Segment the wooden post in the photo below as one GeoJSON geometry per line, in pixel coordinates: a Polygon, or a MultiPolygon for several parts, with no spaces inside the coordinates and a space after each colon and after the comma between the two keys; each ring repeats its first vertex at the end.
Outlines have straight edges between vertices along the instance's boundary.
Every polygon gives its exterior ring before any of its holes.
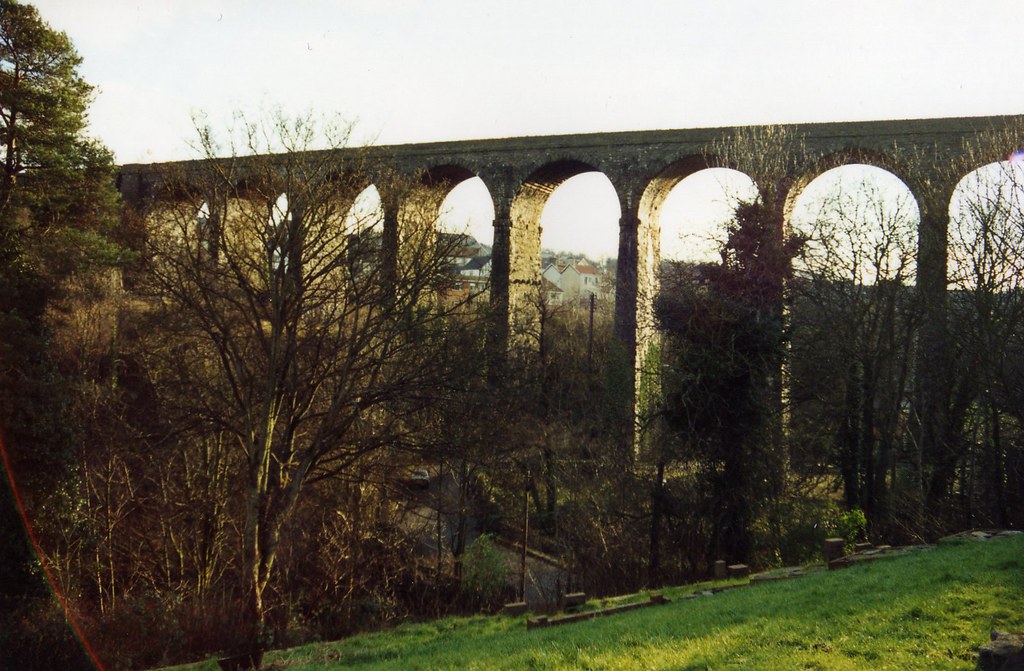
{"type": "Polygon", "coordinates": [[[522,545],[521,564],[520,569],[521,573],[520,578],[520,601],[526,602],[527,572],[527,555],[529,527],[529,488],[524,486],[523,495],[523,532],[522,545]]]}

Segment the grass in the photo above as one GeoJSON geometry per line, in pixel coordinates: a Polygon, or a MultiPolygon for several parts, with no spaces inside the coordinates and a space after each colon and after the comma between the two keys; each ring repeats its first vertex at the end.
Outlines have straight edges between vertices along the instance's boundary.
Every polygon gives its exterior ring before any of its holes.
{"type": "MultiPolygon", "coordinates": [[[[485,617],[455,618],[402,626],[387,632],[359,636],[335,643],[311,645],[268,654],[264,667],[273,671],[396,670],[557,670],[742,669],[746,670],[835,669],[975,669],[977,646],[988,640],[991,629],[1024,630],[1024,535],[985,542],[956,542],[839,571],[818,573],[796,580],[757,585],[571,625],[527,631],[524,618],[485,617]]],[[[705,586],[664,590],[670,599],[705,586]]],[[[180,669],[215,671],[215,661],[180,669]]]]}

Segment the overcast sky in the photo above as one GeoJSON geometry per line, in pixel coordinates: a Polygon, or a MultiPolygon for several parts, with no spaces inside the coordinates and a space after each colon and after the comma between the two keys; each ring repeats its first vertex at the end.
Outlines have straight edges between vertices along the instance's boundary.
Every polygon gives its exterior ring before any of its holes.
{"type": "Polygon", "coordinates": [[[194,112],[203,112],[216,124],[234,111],[274,107],[339,114],[357,121],[361,138],[382,144],[526,135],[770,123],[1024,113],[1024,58],[1020,58],[1024,3],[1019,0],[812,0],[806,1],[724,0],[175,0],[39,0],[34,3],[51,26],[68,33],[84,59],[82,74],[98,89],[90,114],[92,129],[123,163],[188,158],[194,112]]]}

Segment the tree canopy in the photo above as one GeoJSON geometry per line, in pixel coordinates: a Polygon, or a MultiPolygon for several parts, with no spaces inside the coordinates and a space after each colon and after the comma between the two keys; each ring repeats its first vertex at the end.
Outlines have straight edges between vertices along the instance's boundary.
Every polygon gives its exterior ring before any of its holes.
{"type": "MultiPolygon", "coordinates": [[[[17,474],[17,483],[30,514],[47,510],[45,524],[58,525],[74,510],[73,495],[78,439],[70,414],[70,391],[52,351],[52,330],[71,307],[67,302],[72,277],[85,278],[79,271],[104,269],[125,256],[109,238],[120,218],[112,156],[102,145],[85,136],[86,112],[92,89],[77,73],[81,60],[67,36],[47,26],[34,7],[9,0],[0,0],[0,142],[3,174],[0,180],[0,428],[3,434],[5,461],[17,474]]],[[[6,620],[0,624],[0,666],[7,667],[7,655],[38,645],[21,628],[22,608],[38,597],[49,603],[18,515],[6,490],[0,496],[0,537],[4,537],[4,579],[0,583],[0,603],[6,620]]],[[[0,491],[13,484],[6,473],[0,491]]],[[[51,645],[51,663],[61,653],[51,645]]],[[[74,668],[70,658],[56,665],[74,668]]]]}
{"type": "Polygon", "coordinates": [[[75,156],[67,153],[68,145],[77,141],[84,126],[85,114],[92,88],[77,74],[81,59],[66,34],[52,30],[41,18],[34,6],[21,4],[13,0],[1,0],[0,5],[0,113],[4,155],[4,195],[9,196],[12,188],[22,174],[36,170],[51,170],[74,162],[75,156]]]}

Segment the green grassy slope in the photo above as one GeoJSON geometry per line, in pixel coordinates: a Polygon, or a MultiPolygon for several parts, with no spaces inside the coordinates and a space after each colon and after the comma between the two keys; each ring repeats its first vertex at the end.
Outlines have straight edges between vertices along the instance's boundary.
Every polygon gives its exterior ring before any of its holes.
{"type": "MultiPolygon", "coordinates": [[[[761,670],[818,669],[975,669],[976,647],[988,640],[991,629],[1024,630],[1024,536],[981,542],[957,542],[839,571],[823,572],[793,581],[764,584],[576,624],[527,632],[524,618],[475,617],[404,626],[393,631],[363,636],[332,644],[314,645],[269,654],[264,668],[287,671],[453,669],[464,671],[500,669],[568,670],[729,669],[761,670]]],[[[213,661],[190,669],[216,669],[213,661]]]]}

